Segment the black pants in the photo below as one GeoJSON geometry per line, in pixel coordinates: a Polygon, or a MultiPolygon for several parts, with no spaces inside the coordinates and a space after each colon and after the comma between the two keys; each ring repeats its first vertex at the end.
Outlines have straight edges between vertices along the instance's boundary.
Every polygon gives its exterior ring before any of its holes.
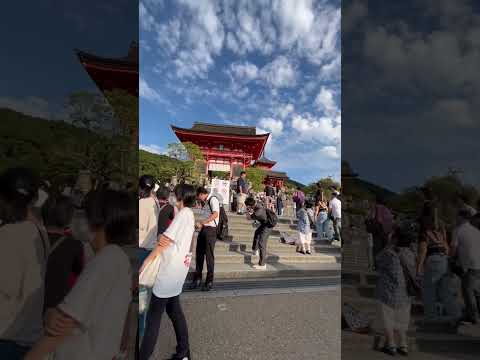
{"type": "Polygon", "coordinates": [[[157,342],[162,316],[165,310],[172,322],[175,331],[177,343],[176,354],[181,358],[189,355],[189,348],[188,329],[185,317],[181,305],[179,295],[171,298],[159,298],[152,294],[150,305],[147,316],[145,333],[143,338],[139,356],[139,360],[148,360],[153,353],[157,342]]]}
{"type": "Polygon", "coordinates": [[[23,346],[16,343],[12,341],[6,340],[0,340],[0,359],[4,359],[19,360],[24,359],[25,355],[30,351],[30,347],[23,346]]]}
{"type": "Polygon", "coordinates": [[[462,278],[462,287],[466,308],[466,314],[468,319],[476,322],[480,321],[480,313],[479,315],[480,307],[480,270],[468,270],[462,278]]]}
{"type": "Polygon", "coordinates": [[[265,225],[261,224],[256,230],[254,236],[252,247],[253,251],[259,250],[260,256],[259,265],[265,265],[266,260],[267,248],[267,244],[268,238],[273,228],[270,228],[265,225]]]}
{"type": "Polygon", "coordinates": [[[202,278],[203,267],[205,258],[206,258],[207,268],[207,272],[206,283],[210,283],[213,282],[214,276],[214,268],[215,262],[214,251],[216,240],[216,227],[207,227],[203,226],[198,236],[196,246],[196,271],[195,280],[201,280],[202,278]]]}

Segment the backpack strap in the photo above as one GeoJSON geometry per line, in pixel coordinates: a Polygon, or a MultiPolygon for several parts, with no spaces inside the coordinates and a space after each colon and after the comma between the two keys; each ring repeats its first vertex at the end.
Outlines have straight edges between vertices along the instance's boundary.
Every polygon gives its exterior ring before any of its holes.
{"type": "Polygon", "coordinates": [[[55,249],[65,241],[67,237],[66,236],[62,236],[61,238],[56,241],[50,249],[49,253],[52,254],[55,249]]]}
{"type": "Polygon", "coordinates": [[[32,221],[32,222],[36,228],[41,239],[42,245],[43,250],[44,254],[45,261],[47,261],[49,256],[51,252],[51,250],[49,250],[49,242],[48,237],[46,240],[45,237],[37,223],[36,223],[32,221]]]}
{"type": "MultiPolygon", "coordinates": [[[[210,202],[212,198],[216,197],[212,195],[208,201],[208,204],[211,212],[213,215],[213,210],[210,202]]],[[[212,220],[214,221],[216,227],[218,227],[218,223],[217,223],[216,219],[212,220]]],[[[220,210],[218,215],[219,215],[220,218],[220,210]]],[[[218,201],[218,198],[217,199],[218,201]]]]}

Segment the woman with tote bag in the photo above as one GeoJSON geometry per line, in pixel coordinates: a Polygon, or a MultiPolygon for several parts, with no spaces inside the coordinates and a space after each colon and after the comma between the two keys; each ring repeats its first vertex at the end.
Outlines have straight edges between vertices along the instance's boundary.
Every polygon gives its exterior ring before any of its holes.
{"type": "Polygon", "coordinates": [[[156,247],[145,260],[139,272],[139,281],[140,285],[152,287],[152,295],[147,315],[146,328],[140,349],[139,360],[149,359],[153,352],[157,341],[162,316],[165,310],[173,324],[178,342],[176,354],[172,356],[171,360],[190,360],[190,354],[187,323],[180,302],[180,296],[189,269],[192,256],[191,247],[195,224],[194,214],[191,208],[196,204],[196,190],[192,185],[182,184],[176,186],[174,191],[179,211],[166,231],[162,234],[156,247]]]}

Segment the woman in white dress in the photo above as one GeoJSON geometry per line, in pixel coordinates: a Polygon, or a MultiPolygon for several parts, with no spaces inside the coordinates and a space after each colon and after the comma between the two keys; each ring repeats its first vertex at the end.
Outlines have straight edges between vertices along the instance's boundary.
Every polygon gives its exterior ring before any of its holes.
{"type": "Polygon", "coordinates": [[[148,360],[154,351],[157,342],[161,320],[165,311],[171,320],[176,334],[177,344],[176,353],[172,356],[171,360],[190,360],[190,353],[187,323],[180,302],[180,295],[189,269],[192,256],[191,244],[195,229],[195,221],[193,212],[191,208],[195,206],[197,197],[196,190],[192,185],[180,184],[174,190],[177,201],[176,205],[179,210],[170,226],[161,236],[156,247],[145,260],[140,270],[140,275],[144,268],[158,256],[163,256],[155,281],[147,317],[145,333],[141,344],[139,356],[139,360],[148,360]]]}

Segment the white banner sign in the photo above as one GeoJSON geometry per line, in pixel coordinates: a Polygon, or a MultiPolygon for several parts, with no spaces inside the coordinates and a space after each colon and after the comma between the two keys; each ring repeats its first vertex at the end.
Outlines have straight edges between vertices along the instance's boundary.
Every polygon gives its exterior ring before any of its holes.
{"type": "Polygon", "coordinates": [[[216,179],[212,179],[211,189],[210,194],[216,196],[220,201],[222,203],[225,205],[229,205],[230,193],[230,181],[226,180],[216,179]]]}
{"type": "Polygon", "coordinates": [[[230,172],[230,164],[214,163],[209,163],[208,168],[209,171],[221,171],[230,172]]]}

